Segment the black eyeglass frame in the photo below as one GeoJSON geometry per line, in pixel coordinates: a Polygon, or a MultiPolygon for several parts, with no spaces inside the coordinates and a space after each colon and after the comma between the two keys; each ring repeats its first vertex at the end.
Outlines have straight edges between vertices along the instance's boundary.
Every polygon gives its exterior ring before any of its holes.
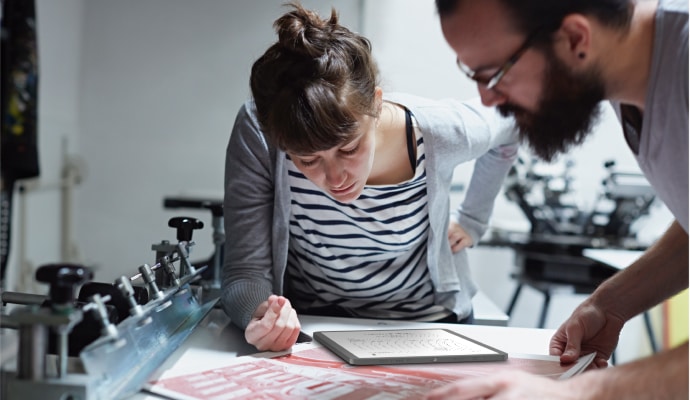
{"type": "Polygon", "coordinates": [[[470,79],[484,86],[490,90],[496,87],[507,73],[518,61],[527,50],[534,44],[535,40],[544,29],[540,28],[532,32],[518,49],[499,69],[499,70],[490,77],[485,79],[476,76],[477,72],[472,70],[468,67],[461,63],[459,59],[456,59],[456,63],[459,69],[470,79]]]}

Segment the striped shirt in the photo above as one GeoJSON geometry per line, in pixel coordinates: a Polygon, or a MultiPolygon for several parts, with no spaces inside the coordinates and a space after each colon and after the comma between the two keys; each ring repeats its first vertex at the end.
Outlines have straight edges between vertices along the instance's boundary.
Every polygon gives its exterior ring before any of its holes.
{"type": "Polygon", "coordinates": [[[322,191],[302,174],[289,159],[287,163],[291,196],[290,236],[286,282],[290,289],[290,300],[297,311],[336,305],[355,317],[421,320],[426,321],[437,320],[449,315],[450,311],[434,303],[434,290],[427,267],[427,242],[429,227],[424,159],[424,145],[421,133],[416,129],[417,157],[415,175],[411,180],[395,185],[365,186],[360,197],[348,204],[338,202],[322,191]]]}

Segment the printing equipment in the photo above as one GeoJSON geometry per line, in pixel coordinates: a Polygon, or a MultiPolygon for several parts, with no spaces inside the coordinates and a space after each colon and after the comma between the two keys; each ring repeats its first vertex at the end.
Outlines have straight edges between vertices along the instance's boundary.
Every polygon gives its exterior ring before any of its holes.
{"type": "Polygon", "coordinates": [[[88,267],[72,264],[51,264],[38,267],[35,280],[48,284],[50,288],[47,296],[10,292],[2,293],[2,304],[19,304],[10,314],[2,316],[2,328],[17,329],[19,344],[15,370],[3,370],[1,398],[10,399],[40,399],[107,400],[127,398],[140,390],[148,378],[188,336],[217,302],[217,298],[203,302],[204,287],[199,285],[205,267],[195,268],[189,257],[193,245],[192,236],[194,231],[203,227],[203,222],[192,218],[174,217],[167,224],[177,231],[177,244],[164,240],[151,246],[156,253],[155,265],[142,264],[134,275],[121,277],[111,284],[91,281],[93,274],[88,267]]]}
{"type": "MultiPolygon", "coordinates": [[[[570,161],[565,161],[565,167],[560,174],[538,173],[536,160],[520,157],[509,173],[504,186],[504,192],[507,198],[516,204],[530,223],[530,232],[507,231],[494,229],[479,244],[485,246],[509,247],[515,251],[515,270],[512,276],[518,283],[506,312],[510,316],[524,285],[531,287],[544,295],[544,301],[539,317],[538,328],[544,328],[547,313],[552,293],[566,289],[578,294],[589,294],[602,282],[616,273],[617,269],[582,255],[585,249],[601,249],[644,250],[648,245],[637,240],[634,224],[641,217],[649,214],[649,210],[655,199],[655,193],[644,177],[638,173],[627,173],[616,171],[614,161],[604,162],[606,176],[601,183],[601,190],[591,209],[584,210],[566,199],[573,192],[571,171],[574,164],[570,161]]],[[[644,316],[653,351],[656,347],[648,316],[644,316]]]]}

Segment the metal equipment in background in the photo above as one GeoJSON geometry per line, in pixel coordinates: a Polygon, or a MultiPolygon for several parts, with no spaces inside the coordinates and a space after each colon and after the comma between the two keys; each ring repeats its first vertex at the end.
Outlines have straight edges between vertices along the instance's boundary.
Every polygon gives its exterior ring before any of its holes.
{"type": "Polygon", "coordinates": [[[508,199],[516,203],[530,223],[531,227],[530,233],[534,235],[547,235],[570,236],[596,240],[596,242],[616,247],[638,247],[636,240],[636,233],[631,229],[634,222],[648,213],[656,194],[641,173],[626,173],[615,171],[615,161],[607,161],[603,164],[608,176],[602,180],[602,189],[592,208],[588,210],[582,210],[576,204],[566,201],[565,197],[572,192],[572,180],[571,171],[574,164],[571,160],[566,160],[564,171],[559,175],[538,174],[535,169],[536,160],[526,161],[520,157],[509,173],[505,185],[505,194],[508,199]]]}
{"type": "Polygon", "coordinates": [[[19,345],[15,371],[3,364],[1,397],[11,399],[59,399],[106,400],[126,398],[140,390],[148,378],[185,339],[213,307],[218,298],[202,304],[195,282],[200,279],[204,268],[197,268],[190,262],[189,255],[193,245],[192,232],[203,227],[203,223],[193,218],[177,217],[170,220],[168,225],[176,229],[178,243],[164,241],[152,247],[156,252],[156,263],[152,266],[145,264],[139,266],[136,275],[119,277],[113,284],[90,281],[94,275],[88,267],[74,264],[53,264],[41,266],[36,272],[36,280],[51,285],[48,296],[10,292],[2,293],[2,304],[20,304],[10,314],[2,316],[2,328],[17,329],[19,345]]]}
{"type": "MultiPolygon", "coordinates": [[[[602,282],[615,274],[618,270],[584,256],[582,251],[589,248],[600,249],[607,248],[633,250],[644,250],[648,245],[638,241],[633,224],[642,216],[647,215],[655,199],[655,193],[642,174],[617,172],[613,161],[606,161],[603,166],[608,173],[601,183],[601,191],[591,209],[583,210],[574,203],[566,200],[573,191],[571,171],[574,163],[566,160],[563,172],[555,175],[541,174],[536,171],[537,161],[533,159],[528,161],[521,157],[510,171],[504,187],[506,197],[518,205],[530,224],[530,232],[521,232],[493,229],[479,245],[512,248],[515,252],[515,271],[511,275],[518,283],[506,312],[510,317],[524,284],[544,294],[544,301],[539,318],[538,327],[544,327],[552,293],[566,289],[578,294],[590,294],[602,282]]],[[[653,351],[656,346],[648,316],[644,316],[653,351]]]]}

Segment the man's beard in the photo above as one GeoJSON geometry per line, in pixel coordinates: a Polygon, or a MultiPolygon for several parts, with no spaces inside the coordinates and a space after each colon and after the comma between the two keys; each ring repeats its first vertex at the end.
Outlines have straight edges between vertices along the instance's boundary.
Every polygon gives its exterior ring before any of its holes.
{"type": "Polygon", "coordinates": [[[537,156],[548,162],[552,161],[557,154],[565,152],[575,145],[581,144],[591,131],[593,126],[597,121],[601,113],[599,102],[604,99],[605,89],[597,72],[587,72],[583,74],[573,74],[549,49],[545,53],[548,64],[543,87],[543,93],[536,112],[532,113],[518,106],[507,103],[497,107],[502,116],[514,116],[522,140],[526,140],[531,148],[537,156]]]}

